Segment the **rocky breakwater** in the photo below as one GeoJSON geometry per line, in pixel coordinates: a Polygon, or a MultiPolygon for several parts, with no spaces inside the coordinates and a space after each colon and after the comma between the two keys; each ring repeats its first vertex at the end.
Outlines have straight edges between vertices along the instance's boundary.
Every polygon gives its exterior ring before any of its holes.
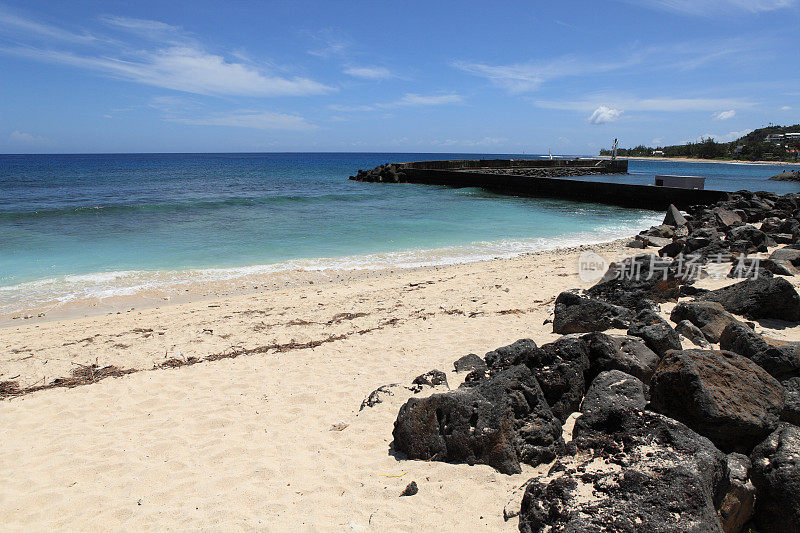
{"type": "Polygon", "coordinates": [[[770,180],[779,181],[800,181],[800,170],[796,170],[792,171],[787,170],[769,178],[770,180]]]}
{"type": "Polygon", "coordinates": [[[356,175],[350,176],[350,180],[365,182],[392,183],[400,183],[405,181],[406,176],[401,165],[391,163],[382,165],[369,170],[359,170],[356,175]]]}
{"type": "Polygon", "coordinates": [[[684,213],[670,207],[663,224],[645,231],[633,241],[658,248],[658,253],[638,255],[611,265],[603,278],[587,291],[566,291],[557,297],[554,308],[553,331],[563,336],[543,346],[525,338],[479,357],[473,354],[459,358],[454,367],[467,375],[458,389],[412,398],[400,408],[394,425],[393,448],[399,458],[488,465],[507,475],[524,471],[527,465],[549,465],[524,485],[524,494],[502,511],[507,520],[516,519],[521,532],[568,531],[693,531],[697,532],[800,531],[800,348],[797,344],[776,341],[756,332],[757,321],[775,327],[792,327],[800,324],[800,296],[787,280],[800,266],[800,200],[797,195],[740,192],[713,206],[699,206],[684,213]],[[743,279],[718,290],[699,290],[694,282],[716,263],[735,267],[754,253],[772,250],[780,243],[788,244],[771,253],[768,268],[750,272],[729,268],[743,279]],[[660,310],[664,302],[676,303],[669,317],[660,310]]]}

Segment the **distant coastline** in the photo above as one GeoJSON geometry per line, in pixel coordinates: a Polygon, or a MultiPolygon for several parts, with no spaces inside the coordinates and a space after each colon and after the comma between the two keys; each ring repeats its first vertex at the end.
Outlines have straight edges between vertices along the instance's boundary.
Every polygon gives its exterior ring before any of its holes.
{"type": "MultiPolygon", "coordinates": [[[[756,161],[733,159],[707,159],[699,158],[677,157],[655,156],[645,156],[627,157],[617,156],[625,159],[632,160],[677,161],[681,162],[704,163],[727,163],[734,164],[757,165],[771,165],[778,166],[782,165],[795,166],[800,166],[800,162],[774,161],[768,161],[764,160],[756,161]]],[[[601,159],[610,159],[610,156],[597,156],[601,159]]]]}

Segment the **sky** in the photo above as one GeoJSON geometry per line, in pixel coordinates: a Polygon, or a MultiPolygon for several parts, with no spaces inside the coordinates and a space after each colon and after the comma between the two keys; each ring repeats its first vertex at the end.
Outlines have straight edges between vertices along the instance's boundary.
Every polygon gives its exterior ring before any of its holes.
{"type": "Polygon", "coordinates": [[[726,142],[767,124],[800,123],[800,0],[577,0],[508,2],[434,1],[271,1],[48,2],[0,0],[0,153],[215,152],[275,152],[288,151],[520,153],[595,154],[619,137],[621,146],[676,144],[710,137],[726,142]]]}

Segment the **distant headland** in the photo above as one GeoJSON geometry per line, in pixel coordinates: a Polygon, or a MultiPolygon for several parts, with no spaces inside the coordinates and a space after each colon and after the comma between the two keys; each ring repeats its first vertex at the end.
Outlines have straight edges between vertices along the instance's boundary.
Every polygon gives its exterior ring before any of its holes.
{"type": "MultiPolygon", "coordinates": [[[[670,158],[688,160],[720,160],[767,163],[797,163],[800,158],[800,123],[792,126],[771,126],[757,129],[731,142],[719,143],[712,138],[704,139],[699,142],[691,142],[679,145],[652,147],[641,145],[631,148],[617,148],[616,156],[635,158],[670,158]]],[[[600,156],[612,156],[613,149],[600,149],[600,156]]]]}

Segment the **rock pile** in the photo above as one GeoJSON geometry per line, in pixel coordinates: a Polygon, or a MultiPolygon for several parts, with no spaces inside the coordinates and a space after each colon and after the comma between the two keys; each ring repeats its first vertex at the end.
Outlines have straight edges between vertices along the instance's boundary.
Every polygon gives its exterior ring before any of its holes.
{"type": "Polygon", "coordinates": [[[563,291],[554,302],[553,332],[563,334],[558,340],[540,346],[526,338],[478,357],[473,353],[456,360],[455,370],[470,373],[458,389],[410,399],[398,412],[393,434],[395,451],[410,459],[489,465],[504,473],[520,473],[523,466],[554,462],[547,474],[530,479],[518,510],[504,516],[519,516],[519,531],[685,531],[738,533],[754,526],[760,531],[800,531],[800,364],[800,345],[776,341],[758,334],[749,320],[767,320],[790,327],[800,323],[800,296],[784,277],[800,268],[800,195],[741,192],[714,206],[697,206],[684,214],[671,205],[663,224],[643,232],[640,244],[660,246],[658,254],[642,254],[612,265],[604,278],[586,292],[563,291]],[[706,291],[693,287],[695,276],[713,259],[735,264],[744,255],[773,248],[779,243],[790,244],[772,253],[770,271],[718,290],[706,291]],[[693,253],[699,270],[690,273],[680,260],[682,253],[693,253]],[[676,302],[668,321],[658,313],[662,302],[676,302]],[[578,412],[570,437],[561,427],[578,412]],[[612,334],[611,329],[623,329],[628,335],[612,334]],[[684,341],[699,348],[684,349],[684,341]]]}
{"type": "Polygon", "coordinates": [[[402,169],[401,165],[391,163],[382,165],[370,170],[359,170],[355,176],[350,176],[350,180],[366,182],[395,183],[400,183],[405,181],[405,174],[402,169]]]}

